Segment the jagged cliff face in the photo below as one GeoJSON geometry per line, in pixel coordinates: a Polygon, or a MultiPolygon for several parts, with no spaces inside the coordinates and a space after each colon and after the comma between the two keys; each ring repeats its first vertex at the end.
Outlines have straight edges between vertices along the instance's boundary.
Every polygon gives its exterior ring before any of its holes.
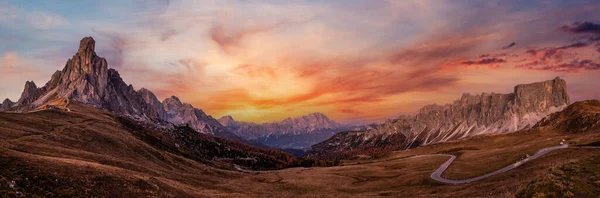
{"type": "Polygon", "coordinates": [[[183,103],[174,97],[165,100],[161,103],[151,91],[143,88],[137,91],[132,86],[125,83],[116,70],[108,68],[107,61],[103,58],[96,55],[94,38],[86,37],[81,40],[78,51],[72,58],[68,60],[63,70],[55,72],[45,86],[38,88],[33,82],[27,81],[21,97],[13,109],[17,111],[25,111],[34,109],[56,98],[65,98],[108,110],[114,113],[130,117],[140,121],[154,122],[165,121],[177,125],[187,125],[199,132],[232,139],[240,138],[226,131],[224,127],[217,121],[192,105],[183,103]]]}
{"type": "Polygon", "coordinates": [[[313,144],[326,140],[334,134],[338,132],[351,129],[351,128],[337,123],[321,113],[313,113],[303,116],[294,118],[290,118],[277,122],[259,124],[235,121],[231,116],[225,116],[217,120],[230,131],[243,138],[249,140],[256,140],[265,145],[280,148],[288,148],[303,149],[308,148],[313,144]]]}
{"type": "Polygon", "coordinates": [[[529,84],[517,85],[511,94],[484,93],[477,95],[464,94],[461,98],[450,104],[442,105],[428,105],[421,108],[415,116],[402,116],[396,119],[385,122],[374,128],[361,133],[355,133],[345,136],[355,136],[359,137],[334,138],[314,146],[311,154],[316,155],[334,150],[340,150],[349,149],[349,145],[355,147],[372,143],[372,139],[384,139],[388,136],[400,134],[405,138],[394,138],[402,140],[399,144],[395,142],[385,142],[367,147],[375,147],[384,146],[388,144],[401,145],[403,149],[424,145],[454,140],[484,134],[492,133],[511,132],[532,127],[537,122],[549,114],[560,110],[570,103],[566,90],[566,82],[558,77],[552,80],[529,84]]]}

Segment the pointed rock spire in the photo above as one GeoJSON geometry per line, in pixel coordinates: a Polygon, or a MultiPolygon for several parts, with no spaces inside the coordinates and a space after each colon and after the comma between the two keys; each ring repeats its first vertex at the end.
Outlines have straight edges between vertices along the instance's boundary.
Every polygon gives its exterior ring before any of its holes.
{"type": "Polygon", "coordinates": [[[79,54],[84,53],[95,53],[95,40],[91,37],[85,37],[80,41],[80,45],[77,53],[79,54]]]}
{"type": "Polygon", "coordinates": [[[63,73],[67,73],[70,80],[87,75],[93,81],[99,78],[105,78],[108,71],[108,66],[107,61],[103,58],[97,56],[95,52],[95,40],[91,37],[85,37],[80,41],[80,45],[77,53],[67,63],[64,69],[63,68],[63,73]]]}
{"type": "Polygon", "coordinates": [[[172,123],[177,125],[188,124],[195,130],[202,133],[207,133],[230,139],[240,140],[238,137],[228,132],[216,120],[189,104],[183,103],[176,97],[167,98],[164,103],[160,102],[153,93],[146,89],[134,90],[133,86],[125,83],[116,70],[108,68],[107,61],[95,53],[95,40],[91,37],[86,37],[81,40],[76,54],[66,62],[65,67],[60,71],[55,72],[50,80],[43,87],[39,88],[32,82],[26,83],[22,98],[15,107],[16,111],[28,111],[40,106],[55,98],[69,98],[70,101],[83,103],[91,106],[108,110],[119,115],[131,116],[137,120],[155,121],[160,120],[172,123]]]}
{"type": "Polygon", "coordinates": [[[33,81],[26,81],[23,92],[22,92],[20,100],[21,101],[30,97],[33,96],[38,87],[36,85],[33,81]]]}

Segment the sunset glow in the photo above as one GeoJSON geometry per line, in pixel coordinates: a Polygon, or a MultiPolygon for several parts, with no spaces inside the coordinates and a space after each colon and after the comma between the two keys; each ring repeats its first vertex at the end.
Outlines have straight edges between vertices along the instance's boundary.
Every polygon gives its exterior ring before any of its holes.
{"type": "Polygon", "coordinates": [[[432,103],[445,104],[459,98],[465,92],[476,93],[487,92],[510,93],[515,84],[537,82],[560,76],[566,80],[572,101],[587,99],[600,99],[600,11],[600,4],[593,1],[570,1],[568,5],[560,1],[488,1],[468,2],[423,0],[405,1],[273,1],[261,3],[242,1],[136,1],[132,3],[80,2],[65,8],[40,1],[0,1],[0,72],[0,97],[17,101],[25,80],[34,80],[38,86],[46,83],[54,71],[61,69],[77,48],[79,38],[90,35],[96,39],[98,55],[107,59],[110,67],[118,70],[125,81],[138,89],[143,87],[152,90],[161,100],[173,95],[215,117],[230,115],[240,121],[267,122],[298,116],[313,112],[321,112],[340,122],[373,122],[418,110],[421,106],[432,103]]]}

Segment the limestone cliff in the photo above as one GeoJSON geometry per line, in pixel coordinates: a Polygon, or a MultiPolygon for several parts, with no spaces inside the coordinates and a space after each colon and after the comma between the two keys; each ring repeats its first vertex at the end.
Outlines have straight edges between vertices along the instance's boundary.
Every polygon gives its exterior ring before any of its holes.
{"type": "Polygon", "coordinates": [[[422,107],[415,116],[402,116],[396,119],[387,121],[372,129],[360,133],[344,134],[345,138],[332,138],[313,147],[312,155],[329,152],[328,150],[345,150],[350,144],[354,148],[360,148],[380,147],[388,145],[402,145],[402,148],[407,148],[459,139],[482,134],[509,132],[530,128],[547,115],[562,109],[570,103],[569,97],[566,90],[566,82],[558,77],[552,80],[527,84],[516,85],[513,93],[504,94],[492,93],[484,93],[475,95],[463,94],[461,98],[450,104],[442,105],[433,104],[422,107]],[[393,138],[399,140],[403,142],[391,142],[386,137],[399,134],[405,138],[393,138]],[[374,143],[373,139],[385,140],[374,143]]]}

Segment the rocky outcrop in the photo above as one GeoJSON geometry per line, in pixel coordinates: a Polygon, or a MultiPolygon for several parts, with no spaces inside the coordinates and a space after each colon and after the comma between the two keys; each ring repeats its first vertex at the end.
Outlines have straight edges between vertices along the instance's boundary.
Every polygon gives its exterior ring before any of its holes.
{"type": "Polygon", "coordinates": [[[33,81],[26,81],[23,92],[22,91],[21,97],[17,102],[18,105],[23,106],[31,104],[44,93],[44,89],[39,89],[33,81]]]}
{"type": "Polygon", "coordinates": [[[200,110],[188,104],[184,104],[174,97],[168,99],[161,103],[152,92],[146,89],[135,90],[132,85],[127,85],[116,70],[109,68],[106,60],[95,53],[95,40],[89,36],[81,39],[78,51],[72,58],[68,60],[63,70],[55,72],[45,86],[39,88],[32,82],[27,81],[23,93],[16,106],[16,111],[26,111],[41,106],[51,100],[58,98],[66,98],[99,108],[105,109],[114,113],[150,123],[159,123],[163,121],[178,125],[188,125],[199,132],[237,140],[240,138],[226,131],[224,127],[217,121],[200,110]]]}
{"type": "Polygon", "coordinates": [[[308,148],[313,144],[326,140],[334,134],[342,131],[351,129],[351,127],[339,124],[329,118],[321,113],[312,113],[304,116],[293,118],[288,118],[278,122],[275,122],[259,124],[235,121],[231,116],[225,116],[217,120],[230,131],[247,140],[256,140],[268,146],[280,148],[287,148],[304,149],[308,148]]]}
{"type": "Polygon", "coordinates": [[[13,106],[14,106],[15,103],[11,101],[11,100],[7,98],[7,99],[4,100],[0,105],[0,111],[4,111],[8,110],[13,106]]]}
{"type": "Polygon", "coordinates": [[[405,137],[401,143],[405,149],[418,146],[460,139],[482,134],[509,132],[530,128],[547,115],[562,109],[570,103],[566,90],[566,82],[558,77],[552,80],[528,84],[517,85],[512,93],[507,94],[489,93],[484,93],[476,95],[463,94],[461,98],[450,104],[442,105],[433,104],[422,107],[415,116],[402,116],[396,119],[387,121],[373,129],[353,135],[362,137],[360,138],[333,138],[320,144],[313,146],[313,154],[329,152],[326,150],[344,150],[347,145],[358,145],[365,144],[374,138],[384,139],[389,136],[399,134],[405,137]],[[345,142],[346,139],[350,142],[345,142]]]}
{"type": "Polygon", "coordinates": [[[212,134],[221,137],[226,137],[230,139],[234,139],[241,140],[237,136],[229,133],[217,120],[210,116],[204,113],[202,110],[195,108],[190,104],[184,103],[180,101],[180,99],[175,96],[165,99],[162,104],[165,112],[165,116],[161,119],[177,125],[187,125],[199,132],[203,133],[212,134]]]}
{"type": "Polygon", "coordinates": [[[164,104],[158,100],[158,99],[154,94],[154,93],[147,89],[143,88],[141,88],[141,89],[137,91],[137,93],[144,101],[149,107],[149,112],[147,112],[151,115],[155,115],[161,118],[166,118],[166,114],[164,106],[164,104]]]}

